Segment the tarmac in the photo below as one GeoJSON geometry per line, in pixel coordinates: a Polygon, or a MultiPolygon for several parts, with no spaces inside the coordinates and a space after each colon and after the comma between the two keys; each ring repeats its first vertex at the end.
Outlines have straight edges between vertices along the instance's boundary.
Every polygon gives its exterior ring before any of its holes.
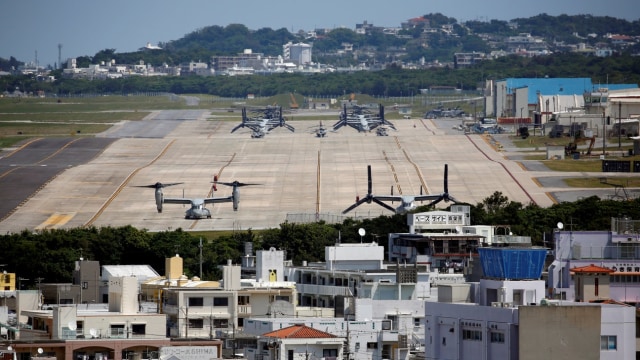
{"type": "MultiPolygon", "coordinates": [[[[155,232],[176,229],[199,231],[277,228],[283,222],[307,222],[321,219],[330,222],[341,222],[346,217],[371,217],[393,214],[375,203],[361,205],[344,216],[341,212],[367,193],[367,165],[371,165],[373,194],[381,195],[410,195],[427,194],[438,194],[444,191],[444,165],[448,165],[448,193],[459,202],[476,205],[498,190],[511,201],[548,207],[561,201],[573,201],[588,196],[615,197],[615,189],[579,189],[567,187],[562,180],[566,177],[601,176],[601,173],[571,173],[549,171],[540,161],[524,160],[521,149],[514,148],[506,134],[490,135],[467,134],[453,128],[460,119],[412,119],[392,120],[397,130],[389,129],[389,136],[376,136],[375,131],[364,134],[346,126],[319,139],[311,129],[318,121],[288,121],[297,131],[291,132],[284,128],[276,128],[262,139],[251,138],[249,129],[231,130],[238,123],[219,120],[215,112],[198,110],[154,111],[142,121],[122,122],[94,138],[37,139],[16,149],[5,149],[0,160],[0,195],[4,208],[0,208],[0,233],[92,226],[130,226],[155,232]],[[238,211],[234,211],[230,203],[211,204],[212,219],[184,220],[185,205],[165,204],[162,213],[157,213],[153,189],[138,187],[158,182],[182,184],[164,189],[165,197],[205,198],[230,196],[231,188],[219,184],[213,194],[214,175],[222,182],[236,181],[257,184],[240,188],[241,200],[238,211]],[[81,144],[83,150],[72,152],[71,147],[81,144]]],[[[608,178],[624,178],[635,174],[607,173],[608,178]]],[[[627,189],[632,196],[637,196],[637,189],[627,189]]],[[[446,208],[450,203],[440,202],[438,208],[446,208]]],[[[327,128],[334,122],[324,120],[327,128]]]]}

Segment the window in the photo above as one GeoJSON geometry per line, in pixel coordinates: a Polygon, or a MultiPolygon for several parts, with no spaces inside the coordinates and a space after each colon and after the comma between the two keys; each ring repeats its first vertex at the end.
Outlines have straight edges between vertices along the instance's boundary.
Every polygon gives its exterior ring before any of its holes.
{"type": "Polygon", "coordinates": [[[462,332],[463,340],[483,341],[482,340],[482,332],[479,330],[469,330],[463,329],[462,332]]]}
{"type": "Polygon", "coordinates": [[[367,349],[377,349],[378,345],[377,342],[368,342],[367,345],[367,349]]]}
{"type": "Polygon", "coordinates": [[[336,358],[338,354],[338,350],[336,349],[323,349],[323,357],[326,358],[336,358]]]}
{"type": "Polygon", "coordinates": [[[123,324],[111,324],[110,327],[110,337],[117,338],[124,338],[125,336],[125,325],[123,324]]]}
{"type": "Polygon", "coordinates": [[[595,277],[594,282],[594,294],[596,297],[599,296],[599,278],[597,277],[595,277]]]}
{"type": "Polygon", "coordinates": [[[213,319],[213,327],[216,328],[227,328],[228,326],[228,319],[213,319]]]}
{"type": "Polygon", "coordinates": [[[250,303],[250,297],[248,296],[238,296],[238,305],[249,305],[250,303]]]}
{"type": "Polygon", "coordinates": [[[608,336],[604,335],[606,336],[601,336],[600,346],[601,350],[617,350],[617,336],[608,336]]]}
{"type": "Polygon", "coordinates": [[[415,327],[419,327],[421,324],[421,318],[417,317],[413,319],[414,325],[415,327]]]}
{"type": "Polygon", "coordinates": [[[203,305],[203,298],[201,297],[190,297],[188,300],[188,306],[191,307],[202,307],[203,305]]]}
{"type": "Polygon", "coordinates": [[[505,337],[504,333],[500,332],[491,332],[490,335],[490,342],[493,343],[504,343],[505,341],[505,337]]]}
{"type": "Polygon", "coordinates": [[[214,297],[213,300],[213,306],[228,306],[228,298],[226,297],[214,297]]]}
{"type": "Polygon", "coordinates": [[[188,319],[188,327],[192,329],[202,329],[203,327],[203,319],[188,319]]]}
{"type": "Polygon", "coordinates": [[[147,334],[146,333],[146,324],[132,324],[131,327],[132,331],[132,335],[134,336],[138,335],[138,336],[147,334]]]}

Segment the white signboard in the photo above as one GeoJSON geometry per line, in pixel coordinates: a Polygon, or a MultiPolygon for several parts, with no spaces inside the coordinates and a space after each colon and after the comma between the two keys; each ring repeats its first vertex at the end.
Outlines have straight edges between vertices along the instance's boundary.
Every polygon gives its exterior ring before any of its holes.
{"type": "Polygon", "coordinates": [[[206,360],[219,359],[217,346],[173,346],[171,347],[160,347],[160,360],[206,360]]]}

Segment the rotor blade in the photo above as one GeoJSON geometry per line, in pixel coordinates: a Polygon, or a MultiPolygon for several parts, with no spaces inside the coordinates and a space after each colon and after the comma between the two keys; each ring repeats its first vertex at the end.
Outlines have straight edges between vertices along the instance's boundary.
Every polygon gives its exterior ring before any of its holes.
{"type": "Polygon", "coordinates": [[[444,196],[440,196],[439,198],[435,200],[428,204],[426,205],[429,207],[434,206],[438,203],[442,201],[444,198],[444,196]]]}
{"type": "Polygon", "coordinates": [[[374,202],[387,209],[394,212],[396,211],[396,209],[374,197],[373,199],[373,203],[374,202]]]}
{"type": "Polygon", "coordinates": [[[343,211],[342,213],[345,214],[350,211],[364,203],[367,202],[367,198],[366,197],[364,198],[359,200],[343,211]]]}
{"type": "Polygon", "coordinates": [[[372,194],[372,184],[371,169],[371,165],[368,165],[368,195],[372,194]]]}
{"type": "Polygon", "coordinates": [[[444,171],[444,189],[443,189],[445,194],[448,194],[448,164],[445,164],[444,171]]]}
{"type": "Polygon", "coordinates": [[[141,185],[135,186],[133,187],[138,187],[153,188],[157,189],[176,185],[183,184],[182,182],[174,183],[166,183],[164,184],[160,182],[156,182],[158,183],[147,185],[141,185]]]}
{"type": "Polygon", "coordinates": [[[217,184],[223,184],[221,185],[240,187],[245,186],[260,185],[262,184],[254,183],[242,183],[237,181],[231,182],[222,182],[218,181],[217,184]]]}

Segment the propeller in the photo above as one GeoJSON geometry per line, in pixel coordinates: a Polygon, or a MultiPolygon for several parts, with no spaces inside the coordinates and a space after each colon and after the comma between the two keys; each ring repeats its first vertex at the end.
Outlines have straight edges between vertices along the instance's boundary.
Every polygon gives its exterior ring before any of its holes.
{"type": "Polygon", "coordinates": [[[448,164],[445,164],[444,171],[444,192],[440,194],[440,196],[435,200],[428,204],[428,206],[433,206],[440,202],[444,200],[446,202],[451,202],[449,201],[456,203],[458,202],[455,198],[450,195],[448,191],[448,164]]]}
{"type": "Polygon", "coordinates": [[[364,203],[369,203],[374,202],[383,207],[394,212],[396,212],[394,208],[378,199],[372,194],[372,184],[371,171],[371,167],[372,166],[368,165],[368,192],[366,196],[360,199],[356,198],[356,202],[342,212],[344,214],[350,211],[364,203]]]}
{"type": "Polygon", "coordinates": [[[243,183],[238,181],[228,182],[219,182],[218,183],[217,178],[215,184],[219,184],[233,187],[233,191],[231,196],[233,204],[233,210],[237,212],[240,200],[239,187],[256,185],[260,185],[262,184],[252,183],[243,183]]]}
{"type": "Polygon", "coordinates": [[[236,181],[230,182],[220,182],[216,180],[216,182],[214,183],[218,184],[235,187],[249,186],[256,185],[260,185],[262,184],[252,183],[244,183],[236,181]]]}
{"type": "Polygon", "coordinates": [[[145,185],[138,185],[133,187],[139,187],[150,188],[159,189],[167,187],[176,185],[183,184],[182,182],[174,183],[166,183],[156,182],[155,184],[145,185]]]}
{"type": "Polygon", "coordinates": [[[164,184],[160,182],[156,182],[155,184],[133,186],[135,187],[154,188],[155,190],[155,197],[158,214],[162,212],[163,205],[162,207],[164,196],[162,191],[162,187],[163,188],[176,185],[183,184],[182,182],[172,183],[166,183],[164,184]]]}

